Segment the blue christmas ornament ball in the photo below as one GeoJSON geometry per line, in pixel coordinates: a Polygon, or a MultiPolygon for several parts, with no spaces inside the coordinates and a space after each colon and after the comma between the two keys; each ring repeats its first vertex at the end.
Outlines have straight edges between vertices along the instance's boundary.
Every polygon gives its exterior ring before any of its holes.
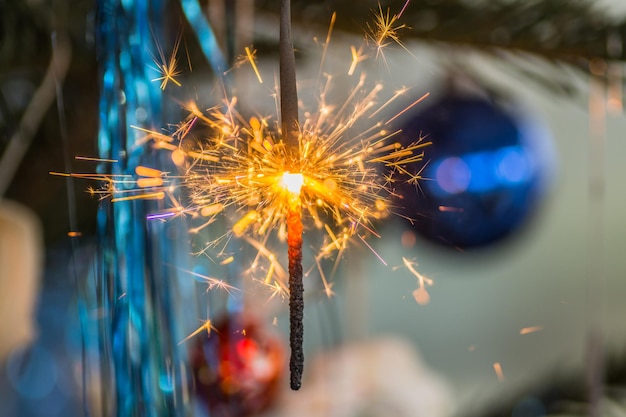
{"type": "Polygon", "coordinates": [[[494,243],[518,230],[534,213],[543,194],[554,162],[550,136],[544,127],[520,110],[481,96],[448,93],[401,125],[401,142],[406,146],[421,137],[433,143],[425,149],[425,163],[416,163],[408,169],[412,175],[419,175],[422,179],[416,182],[408,181],[409,175],[402,175],[396,183],[397,204],[403,216],[412,219],[412,227],[422,236],[432,241],[452,247],[463,248],[482,246],[494,243]]]}

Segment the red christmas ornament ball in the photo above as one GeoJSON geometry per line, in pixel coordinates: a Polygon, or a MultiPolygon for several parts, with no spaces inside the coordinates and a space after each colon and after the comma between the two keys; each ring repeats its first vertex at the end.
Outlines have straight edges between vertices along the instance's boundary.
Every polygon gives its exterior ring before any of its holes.
{"type": "Polygon", "coordinates": [[[200,338],[193,350],[191,359],[193,368],[196,395],[208,408],[211,416],[222,417],[241,417],[253,415],[268,409],[276,398],[284,368],[284,351],[281,341],[256,320],[245,314],[236,314],[226,316],[217,322],[209,336],[200,338]]]}

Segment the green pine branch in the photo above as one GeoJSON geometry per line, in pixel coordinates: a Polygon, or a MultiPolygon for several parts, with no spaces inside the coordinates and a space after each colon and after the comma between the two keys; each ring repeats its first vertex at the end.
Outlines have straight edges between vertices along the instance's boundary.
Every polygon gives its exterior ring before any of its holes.
{"type": "MultiPolygon", "coordinates": [[[[619,61],[626,61],[626,48],[622,48],[622,44],[626,44],[626,17],[616,19],[607,12],[594,7],[592,1],[572,0],[499,0],[479,2],[471,2],[464,0],[412,0],[399,20],[399,24],[406,24],[407,28],[400,30],[401,39],[405,40],[414,39],[443,42],[461,46],[470,46],[478,49],[492,51],[502,50],[527,52],[554,61],[565,62],[586,70],[590,60],[596,58],[619,61]]],[[[313,22],[326,22],[334,10],[338,15],[336,27],[349,32],[362,33],[380,7],[376,0],[365,0],[356,3],[350,0],[329,0],[313,3],[306,0],[293,0],[292,12],[295,25],[309,25],[313,22]]],[[[400,12],[406,0],[382,0],[380,5],[385,13],[388,7],[392,16],[400,12]]],[[[257,7],[270,12],[277,10],[278,0],[257,0],[257,7]]]]}

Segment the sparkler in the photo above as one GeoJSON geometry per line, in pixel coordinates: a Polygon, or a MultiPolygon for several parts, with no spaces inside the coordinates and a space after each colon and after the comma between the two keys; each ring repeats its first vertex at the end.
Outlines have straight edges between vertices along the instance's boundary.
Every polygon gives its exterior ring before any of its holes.
{"type": "MultiPolygon", "coordinates": [[[[343,102],[330,103],[327,93],[333,88],[334,76],[320,72],[317,108],[298,107],[294,54],[290,35],[289,0],[283,0],[281,8],[280,63],[280,135],[276,129],[278,122],[270,117],[245,117],[237,111],[237,97],[225,96],[221,104],[202,112],[194,102],[183,106],[189,115],[169,134],[134,126],[137,144],[152,143],[155,148],[170,152],[171,160],[182,172],[174,174],[141,166],[134,171],[136,175],[60,174],[104,181],[104,187],[90,191],[101,198],[111,197],[112,201],[143,199],[169,200],[171,208],[149,215],[147,220],[158,221],[189,215],[204,222],[189,231],[197,234],[225,214],[236,214],[231,230],[207,244],[214,247],[234,236],[243,239],[258,251],[250,269],[252,275],[262,270],[261,263],[268,265],[261,283],[274,295],[290,293],[291,389],[300,389],[303,366],[303,291],[302,243],[304,227],[312,227],[325,232],[325,239],[314,259],[328,295],[333,293],[321,266],[321,260],[335,255],[338,261],[351,238],[356,236],[369,247],[365,239],[367,234],[374,234],[373,221],[387,216],[392,209],[388,203],[399,173],[415,184],[421,177],[412,173],[404,167],[424,160],[424,148],[430,144],[419,137],[406,146],[392,140],[400,131],[391,129],[393,120],[429,95],[424,95],[393,116],[385,119],[384,111],[409,90],[405,87],[383,99],[384,87],[381,83],[368,84],[366,74],[356,75],[357,66],[368,57],[362,52],[366,44],[351,48],[352,60],[347,76],[356,81],[343,102]],[[288,245],[288,272],[282,268],[275,253],[269,249],[270,235],[276,235],[288,245]],[[179,182],[189,191],[191,204],[184,206],[174,195],[172,186],[179,182]],[[204,127],[211,133],[197,141],[190,140],[204,127]],[[304,116],[301,124],[298,117],[299,110],[304,116]]],[[[378,28],[377,49],[383,47],[388,37],[397,42],[397,20],[402,12],[388,19],[381,9],[377,20],[389,23],[378,28]]],[[[165,89],[169,83],[177,85],[175,59],[167,61],[161,55],[163,77],[155,79],[165,89]]],[[[248,47],[245,55],[262,83],[253,53],[248,47]]],[[[418,277],[422,289],[429,281],[414,272],[412,264],[405,260],[406,267],[418,277]]],[[[209,318],[191,337],[204,330],[211,331],[209,318]]],[[[213,287],[223,287],[223,282],[212,278],[213,287]]],[[[335,15],[324,48],[327,48],[335,15]]],[[[232,257],[222,262],[232,262],[232,257]]]]}

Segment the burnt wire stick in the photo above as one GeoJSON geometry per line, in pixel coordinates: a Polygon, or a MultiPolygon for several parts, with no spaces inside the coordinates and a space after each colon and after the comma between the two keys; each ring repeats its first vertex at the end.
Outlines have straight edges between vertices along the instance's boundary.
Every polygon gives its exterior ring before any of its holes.
{"type": "Polygon", "coordinates": [[[288,213],[287,221],[289,272],[289,297],[290,319],[290,347],[291,351],[290,362],[290,388],[297,391],[301,386],[304,360],[303,349],[303,315],[304,309],[303,288],[302,249],[302,233],[301,210],[299,196],[293,196],[288,213]]]}
{"type": "MultiPolygon", "coordinates": [[[[303,293],[302,250],[302,234],[301,211],[299,196],[293,195],[289,204],[288,217],[287,222],[289,270],[289,288],[290,296],[289,300],[290,316],[290,388],[297,391],[301,386],[304,360],[303,349],[303,314],[304,306],[303,293]]],[[[282,0],[280,14],[279,62],[280,80],[280,100],[282,139],[287,151],[287,158],[297,158],[299,151],[299,136],[298,105],[294,48],[291,37],[291,23],[290,0],[282,0]]]]}

